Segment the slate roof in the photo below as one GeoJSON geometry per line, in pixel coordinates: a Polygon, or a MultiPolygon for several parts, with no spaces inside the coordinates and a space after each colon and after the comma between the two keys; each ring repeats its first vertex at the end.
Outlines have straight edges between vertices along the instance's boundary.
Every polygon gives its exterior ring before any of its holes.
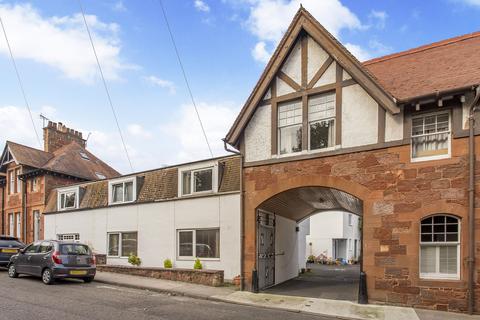
{"type": "Polygon", "coordinates": [[[32,170],[39,169],[65,174],[87,180],[98,180],[101,178],[95,173],[99,173],[108,178],[112,178],[120,175],[119,173],[87,150],[74,141],[60,148],[54,152],[47,152],[9,141],[7,141],[6,146],[19,164],[30,167],[32,170]],[[88,160],[82,157],[81,154],[82,153],[88,156],[88,160]]]}
{"type": "MultiPolygon", "coordinates": [[[[137,177],[137,201],[134,203],[144,203],[169,200],[178,199],[178,170],[184,165],[178,165],[124,176],[129,177],[133,176],[137,177]]],[[[218,194],[240,191],[241,177],[241,156],[229,156],[216,159],[219,164],[219,183],[218,194]]],[[[108,204],[108,180],[100,180],[102,181],[89,182],[77,184],[81,188],[79,209],[92,209],[106,207],[108,204]]],[[[44,213],[53,213],[57,212],[57,190],[54,190],[50,193],[44,213]]],[[[203,194],[196,196],[189,196],[188,198],[208,196],[212,194],[203,194]]],[[[76,210],[69,210],[64,212],[70,212],[76,210]]],[[[199,160],[197,163],[203,162],[199,160]]]]}
{"type": "Polygon", "coordinates": [[[400,101],[407,101],[415,97],[474,86],[480,84],[480,32],[460,36],[426,45],[412,49],[363,62],[363,64],[386,89],[400,101]]]}

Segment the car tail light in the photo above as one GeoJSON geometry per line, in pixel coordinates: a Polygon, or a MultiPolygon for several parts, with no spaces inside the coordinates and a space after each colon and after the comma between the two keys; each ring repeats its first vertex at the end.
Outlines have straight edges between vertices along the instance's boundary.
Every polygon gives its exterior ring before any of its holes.
{"type": "Polygon", "coordinates": [[[62,264],[62,259],[58,256],[60,256],[60,252],[56,251],[54,252],[53,252],[51,256],[52,260],[55,264],[62,264]]]}

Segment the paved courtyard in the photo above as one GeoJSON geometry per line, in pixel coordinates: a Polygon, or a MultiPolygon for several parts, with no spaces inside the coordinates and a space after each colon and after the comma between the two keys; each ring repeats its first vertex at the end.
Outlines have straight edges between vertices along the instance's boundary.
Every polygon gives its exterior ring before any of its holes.
{"type": "Polygon", "coordinates": [[[308,264],[307,268],[311,268],[311,272],[307,272],[295,278],[273,287],[266,290],[263,292],[274,294],[298,296],[316,298],[353,301],[357,301],[360,267],[359,265],[334,266],[317,264],[308,264]]]}

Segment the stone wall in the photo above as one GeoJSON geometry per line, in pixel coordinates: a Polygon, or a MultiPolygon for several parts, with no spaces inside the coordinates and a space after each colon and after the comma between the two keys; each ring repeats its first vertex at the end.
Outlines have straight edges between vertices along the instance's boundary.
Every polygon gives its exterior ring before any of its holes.
{"type": "MultiPolygon", "coordinates": [[[[367,276],[367,284],[370,301],[384,303],[463,312],[467,307],[467,292],[468,270],[467,266],[468,246],[468,194],[467,139],[452,140],[452,157],[444,160],[411,162],[409,145],[356,153],[248,167],[244,171],[245,194],[244,213],[245,232],[244,249],[244,283],[247,289],[251,288],[251,273],[255,266],[256,254],[256,234],[255,211],[264,201],[283,191],[304,186],[316,186],[329,187],[350,193],[363,201],[363,266],[367,276]],[[460,280],[426,280],[419,277],[419,233],[420,221],[427,216],[441,213],[454,215],[460,218],[461,229],[460,280]]],[[[480,217],[476,220],[477,272],[480,272],[480,217]]],[[[476,282],[477,311],[480,307],[480,285],[476,282]]],[[[477,182],[477,206],[479,206],[480,186],[477,182]]],[[[480,138],[476,137],[477,151],[480,146],[480,138]]],[[[477,181],[480,182],[480,169],[477,169],[477,181]]],[[[479,217],[480,209],[475,212],[479,217]]]]}
{"type": "Polygon", "coordinates": [[[134,267],[126,266],[102,265],[97,265],[97,271],[112,272],[124,274],[140,276],[166,280],[187,282],[217,287],[224,285],[224,272],[217,270],[203,270],[183,269],[173,268],[175,269],[134,267]]]}

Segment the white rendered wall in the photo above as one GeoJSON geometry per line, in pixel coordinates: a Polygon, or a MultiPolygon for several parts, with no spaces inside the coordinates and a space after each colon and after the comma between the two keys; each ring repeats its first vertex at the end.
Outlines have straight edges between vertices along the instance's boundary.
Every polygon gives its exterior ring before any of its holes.
{"type": "Polygon", "coordinates": [[[322,254],[326,255],[328,257],[333,257],[333,239],[345,239],[347,247],[343,247],[339,250],[345,252],[346,259],[350,259],[354,257],[353,243],[356,238],[357,240],[357,255],[358,257],[361,236],[359,229],[359,217],[352,214],[352,226],[349,225],[348,220],[348,215],[351,213],[340,211],[329,211],[325,212],[321,212],[310,217],[310,233],[306,238],[306,256],[313,255],[316,257],[322,254]],[[351,239],[351,248],[348,247],[348,240],[351,239]]]}
{"type": "Polygon", "coordinates": [[[249,162],[252,161],[256,161],[268,159],[271,157],[271,105],[265,105],[257,108],[252,118],[249,122],[244,132],[245,142],[245,161],[249,162]]]}
{"type": "Polygon", "coordinates": [[[305,244],[306,242],[307,237],[310,231],[310,219],[306,219],[299,223],[298,222],[298,226],[299,230],[297,234],[298,254],[298,261],[299,269],[306,268],[307,253],[305,244]]]}
{"type": "MultiPolygon", "coordinates": [[[[148,204],[111,207],[92,210],[75,211],[58,214],[45,215],[45,237],[55,239],[57,234],[70,233],[80,233],[80,241],[90,244],[96,253],[107,254],[107,232],[138,231],[138,255],[142,260],[142,265],[148,267],[163,267],[163,261],[167,258],[172,260],[175,267],[184,268],[193,268],[194,259],[177,259],[176,236],[178,229],[214,228],[220,228],[220,259],[201,259],[204,269],[224,270],[225,279],[231,279],[240,274],[240,194],[226,195],[169,201],[148,204]]],[[[127,258],[107,257],[108,264],[128,265],[127,258]]]]}
{"type": "Polygon", "coordinates": [[[378,105],[360,85],[356,84],[343,88],[342,94],[342,147],[351,147],[367,145],[376,143],[378,139],[378,105]]]}
{"type": "Polygon", "coordinates": [[[281,70],[293,80],[297,83],[301,85],[301,43],[297,42],[287,59],[285,61],[284,65],[283,65],[281,70]]]}
{"type": "Polygon", "coordinates": [[[299,269],[298,258],[298,241],[296,229],[297,224],[296,221],[288,219],[278,215],[276,215],[275,238],[275,250],[276,254],[275,261],[275,284],[278,284],[298,276],[299,269]]]}
{"type": "Polygon", "coordinates": [[[307,77],[308,83],[311,80],[327,59],[328,59],[329,55],[312,37],[308,37],[308,55],[307,72],[308,76],[307,77]]]}
{"type": "Polygon", "coordinates": [[[398,114],[394,115],[387,111],[386,113],[385,130],[385,142],[394,141],[403,139],[403,111],[398,114]]]}

